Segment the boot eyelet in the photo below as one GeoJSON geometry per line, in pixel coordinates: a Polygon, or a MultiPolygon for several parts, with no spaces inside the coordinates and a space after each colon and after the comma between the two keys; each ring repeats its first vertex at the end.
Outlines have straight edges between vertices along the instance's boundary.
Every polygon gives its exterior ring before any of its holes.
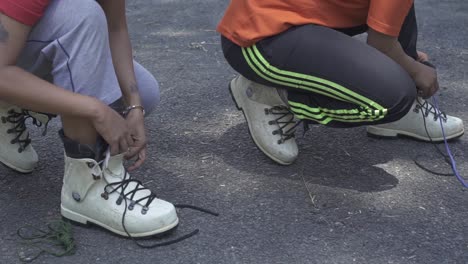
{"type": "Polygon", "coordinates": [[[72,197],[76,202],[80,202],[81,201],[81,197],[78,193],[74,192],[72,193],[72,197]]]}
{"type": "Polygon", "coordinates": [[[134,202],[136,201],[131,201],[130,205],[128,206],[128,210],[132,211],[133,210],[136,203],[134,202]]]}
{"type": "Polygon", "coordinates": [[[121,205],[123,198],[123,197],[124,196],[120,195],[116,202],[117,205],[121,205]]]}
{"type": "Polygon", "coordinates": [[[94,180],[100,180],[101,178],[101,176],[100,175],[96,175],[92,174],[94,180]]]}
{"type": "Polygon", "coordinates": [[[150,209],[146,206],[145,205],[142,209],[141,213],[142,215],[146,215],[148,210],[150,209]]]}
{"type": "Polygon", "coordinates": [[[88,162],[86,163],[88,167],[88,168],[92,168],[96,165],[92,162],[88,162]]]}
{"type": "Polygon", "coordinates": [[[101,195],[102,198],[106,200],[110,199],[109,198],[108,193],[107,192],[103,192],[101,195]]]}

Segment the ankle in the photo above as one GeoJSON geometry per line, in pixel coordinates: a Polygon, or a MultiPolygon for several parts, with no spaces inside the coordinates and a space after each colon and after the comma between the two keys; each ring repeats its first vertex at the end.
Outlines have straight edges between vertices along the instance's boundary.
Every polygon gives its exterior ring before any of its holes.
{"type": "Polygon", "coordinates": [[[68,157],[76,159],[93,159],[99,161],[103,159],[103,154],[105,150],[106,146],[105,141],[101,138],[99,136],[94,144],[83,144],[70,138],[66,136],[62,128],[58,133],[63,142],[66,155],[68,157]]]}

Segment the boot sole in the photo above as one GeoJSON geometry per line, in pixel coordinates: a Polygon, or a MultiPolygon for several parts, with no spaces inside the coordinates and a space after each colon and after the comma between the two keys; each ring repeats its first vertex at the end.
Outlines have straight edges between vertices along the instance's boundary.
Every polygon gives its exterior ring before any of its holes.
{"type": "Polygon", "coordinates": [[[289,163],[287,162],[282,161],[273,156],[269,155],[269,153],[265,151],[257,141],[255,137],[251,131],[252,130],[250,124],[249,120],[241,106],[237,101],[235,94],[232,89],[231,83],[230,82],[228,87],[231,97],[235,104],[238,110],[242,112],[247,123],[248,127],[249,134],[252,139],[257,147],[268,157],[272,160],[281,165],[286,166],[290,165],[295,162],[294,161],[289,163]]]}
{"type": "MultiPolygon", "coordinates": [[[[427,142],[431,142],[431,139],[415,134],[404,131],[388,129],[375,127],[367,127],[367,134],[369,137],[381,139],[395,139],[401,137],[405,137],[415,139],[419,141],[427,142]]],[[[449,142],[450,141],[454,140],[464,135],[464,130],[461,131],[451,136],[446,138],[449,142]]],[[[440,137],[438,138],[432,138],[432,142],[437,143],[439,143],[444,142],[444,138],[440,137]]]]}
{"type": "Polygon", "coordinates": [[[29,174],[33,172],[34,170],[34,168],[30,170],[27,170],[21,169],[9,163],[4,161],[5,160],[0,159],[0,163],[1,163],[6,167],[10,169],[20,173],[23,174],[29,174]]]}
{"type": "MultiPolygon", "coordinates": [[[[82,226],[89,226],[91,223],[105,229],[113,233],[125,237],[129,237],[125,232],[117,230],[104,224],[100,222],[78,213],[72,211],[66,208],[61,205],[61,213],[64,218],[70,221],[82,226]]],[[[177,217],[174,222],[162,228],[148,232],[140,233],[129,233],[132,237],[137,238],[143,238],[152,237],[156,235],[161,235],[170,231],[175,228],[178,224],[179,220],[177,217]]]]}

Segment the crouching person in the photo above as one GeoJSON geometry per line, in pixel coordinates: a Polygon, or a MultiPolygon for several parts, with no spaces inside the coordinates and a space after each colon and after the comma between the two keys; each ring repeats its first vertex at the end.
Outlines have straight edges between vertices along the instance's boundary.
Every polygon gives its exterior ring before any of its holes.
{"type": "Polygon", "coordinates": [[[38,156],[33,147],[24,121],[31,118],[34,124],[46,124],[51,117],[48,113],[60,116],[63,128],[59,133],[65,148],[65,165],[61,201],[61,212],[64,217],[80,223],[94,223],[119,235],[141,237],[154,235],[174,228],[179,222],[174,206],[170,203],[159,199],[139,181],[131,177],[123,165],[124,158],[137,160],[128,170],[133,170],[142,165],[146,156],[146,141],[144,115],[150,113],[159,100],[159,87],[154,77],[140,65],[133,61],[125,14],[125,0],[0,0],[0,7],[0,115],[2,121],[0,125],[0,161],[15,170],[24,173],[32,172],[38,161],[38,156]]]}
{"type": "Polygon", "coordinates": [[[464,132],[462,119],[446,115],[433,107],[427,99],[438,91],[437,72],[428,65],[426,54],[417,51],[417,27],[413,0],[374,1],[366,0],[353,1],[287,0],[269,0],[257,1],[237,0],[230,3],[218,27],[221,34],[222,47],[226,60],[240,75],[230,82],[231,93],[238,108],[244,112],[251,136],[260,150],[279,164],[289,165],[298,157],[298,148],[294,138],[296,120],[335,127],[367,126],[368,134],[380,137],[392,137],[403,135],[425,141],[444,141],[439,120],[443,122],[447,139],[459,138],[464,132]],[[368,32],[367,44],[356,40],[351,36],[368,32]]]}

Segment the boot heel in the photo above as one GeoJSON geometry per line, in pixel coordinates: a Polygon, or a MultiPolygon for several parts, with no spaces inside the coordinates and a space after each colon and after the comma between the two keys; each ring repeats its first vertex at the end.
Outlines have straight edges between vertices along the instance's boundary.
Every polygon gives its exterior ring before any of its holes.
{"type": "Polygon", "coordinates": [[[73,212],[61,206],[61,210],[62,218],[66,221],[68,221],[74,224],[76,224],[82,226],[86,226],[86,227],[90,225],[85,217],[84,217],[79,214],[73,212]]]}
{"type": "Polygon", "coordinates": [[[85,223],[87,224],[85,224],[71,220],[62,216],[62,220],[65,222],[69,223],[75,226],[85,227],[87,228],[91,226],[92,225],[88,222],[85,223]]]}

